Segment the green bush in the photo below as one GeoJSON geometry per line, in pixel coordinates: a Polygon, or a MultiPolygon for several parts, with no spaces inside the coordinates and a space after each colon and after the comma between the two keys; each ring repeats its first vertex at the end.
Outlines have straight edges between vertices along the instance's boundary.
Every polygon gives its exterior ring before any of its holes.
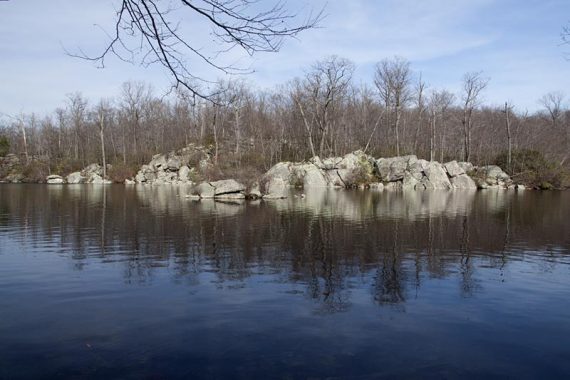
{"type": "Polygon", "coordinates": [[[562,166],[554,162],[547,160],[542,153],[534,150],[524,149],[517,149],[512,152],[512,163],[510,169],[508,166],[508,152],[503,152],[498,155],[495,160],[495,164],[499,166],[512,177],[515,182],[525,184],[526,186],[548,190],[555,188],[559,188],[564,187],[568,174],[562,166]]]}
{"type": "Polygon", "coordinates": [[[10,143],[7,137],[5,136],[0,136],[0,157],[4,157],[5,156],[9,153],[10,147],[10,143]]]}

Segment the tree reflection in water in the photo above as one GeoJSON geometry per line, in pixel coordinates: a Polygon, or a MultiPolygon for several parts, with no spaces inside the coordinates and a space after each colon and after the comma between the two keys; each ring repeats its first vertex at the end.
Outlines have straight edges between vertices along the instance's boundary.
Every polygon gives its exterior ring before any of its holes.
{"type": "Polygon", "coordinates": [[[546,255],[550,265],[568,261],[570,235],[566,219],[570,212],[570,194],[503,191],[464,192],[460,191],[412,192],[396,193],[323,190],[310,192],[305,199],[292,197],[286,200],[231,203],[208,201],[195,202],[184,197],[185,188],[163,187],[5,185],[0,188],[0,228],[26,248],[38,248],[46,244],[59,247],[61,253],[69,256],[76,270],[85,270],[92,262],[121,263],[126,283],[151,283],[156,272],[165,269],[173,281],[193,286],[212,276],[217,286],[229,289],[243,287],[254,276],[275,276],[295,289],[304,288],[303,293],[315,302],[317,312],[328,313],[343,311],[351,307],[351,288],[365,283],[370,285],[373,303],[403,309],[409,297],[418,297],[425,278],[456,278],[461,296],[472,297],[484,284],[477,280],[478,267],[498,269],[502,276],[512,260],[519,260],[529,253],[546,255]]]}

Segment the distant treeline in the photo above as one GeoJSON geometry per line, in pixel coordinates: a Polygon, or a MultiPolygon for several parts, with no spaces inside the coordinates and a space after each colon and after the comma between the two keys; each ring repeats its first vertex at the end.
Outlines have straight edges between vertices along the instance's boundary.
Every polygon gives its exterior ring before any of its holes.
{"type": "Polygon", "coordinates": [[[194,98],[183,91],[175,91],[167,97],[156,95],[147,84],[136,82],[123,83],[120,95],[115,98],[91,103],[79,93],[69,94],[64,104],[50,115],[39,117],[34,114],[15,115],[4,119],[0,127],[0,136],[6,137],[5,148],[28,162],[35,161],[48,162],[52,170],[67,171],[83,167],[92,162],[102,162],[102,151],[108,163],[134,167],[148,161],[154,154],[178,149],[190,143],[212,146],[214,158],[220,167],[265,170],[278,161],[300,161],[313,156],[337,156],[359,149],[378,157],[413,153],[423,158],[444,161],[455,159],[481,164],[492,163],[499,154],[512,150],[529,149],[541,152],[550,160],[562,165],[568,165],[570,122],[570,112],[564,105],[563,94],[554,92],[537,99],[543,109],[534,113],[521,112],[514,103],[488,107],[482,103],[489,79],[476,72],[465,74],[461,91],[456,93],[430,87],[428,80],[412,70],[408,61],[400,58],[387,59],[377,64],[375,74],[368,85],[353,82],[354,65],[348,60],[333,56],[309,66],[304,76],[294,79],[272,91],[257,91],[242,80],[217,83],[218,94],[209,101],[194,98]]]}

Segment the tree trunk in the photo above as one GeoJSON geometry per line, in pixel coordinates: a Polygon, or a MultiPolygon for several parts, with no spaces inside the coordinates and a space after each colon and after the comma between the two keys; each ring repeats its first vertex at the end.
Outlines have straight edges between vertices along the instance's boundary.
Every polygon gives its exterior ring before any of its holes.
{"type": "Polygon", "coordinates": [[[311,153],[313,157],[317,156],[314,145],[312,137],[312,129],[307,118],[303,108],[301,104],[298,100],[294,100],[297,104],[301,114],[303,121],[308,137],[309,146],[311,150],[311,153]]]}
{"type": "Polygon", "coordinates": [[[23,122],[20,122],[21,132],[22,130],[23,141],[26,164],[29,164],[29,158],[27,142],[27,137],[25,127],[23,122]]]}
{"type": "Polygon", "coordinates": [[[512,175],[512,150],[511,133],[511,129],[508,104],[509,103],[505,102],[505,110],[506,118],[505,118],[507,134],[508,151],[507,162],[507,167],[508,173],[512,175]]]}
{"type": "Polygon", "coordinates": [[[396,156],[400,156],[400,150],[399,131],[399,126],[401,114],[401,110],[399,105],[397,106],[396,107],[396,112],[395,127],[396,147],[396,156]]]}
{"type": "Polygon", "coordinates": [[[104,132],[104,115],[102,111],[100,112],[99,119],[100,140],[101,146],[102,163],[103,175],[103,179],[107,178],[106,157],[105,151],[104,132]]]}
{"type": "Polygon", "coordinates": [[[435,110],[436,109],[432,110],[431,124],[430,139],[430,161],[434,161],[435,157],[435,141],[436,121],[436,114],[435,110]]]}

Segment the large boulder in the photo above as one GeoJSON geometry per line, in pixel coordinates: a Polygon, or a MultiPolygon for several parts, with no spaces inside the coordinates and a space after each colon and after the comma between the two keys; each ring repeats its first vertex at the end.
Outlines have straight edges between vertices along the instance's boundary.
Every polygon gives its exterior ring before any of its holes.
{"type": "Polygon", "coordinates": [[[291,163],[287,162],[280,162],[275,165],[267,172],[263,176],[260,183],[262,191],[263,197],[269,199],[273,199],[286,198],[289,191],[291,175],[291,163]]]}
{"type": "Polygon", "coordinates": [[[380,178],[384,181],[389,182],[399,181],[403,180],[405,172],[415,165],[419,161],[415,155],[410,155],[408,156],[402,156],[387,158],[381,158],[375,161],[376,172],[380,178]]]}
{"type": "Polygon", "coordinates": [[[333,159],[332,162],[338,162],[335,169],[332,170],[330,183],[334,186],[343,186],[347,187],[370,183],[376,181],[375,170],[375,160],[363,152],[359,150],[343,156],[343,157],[340,161],[333,159]],[[334,174],[336,170],[336,177],[334,174]]]}
{"type": "Polygon", "coordinates": [[[289,183],[281,178],[272,178],[271,180],[265,183],[263,194],[263,199],[283,199],[288,197],[290,187],[289,183]]]}
{"type": "Polygon", "coordinates": [[[509,177],[499,166],[493,165],[488,165],[475,168],[474,170],[478,186],[482,188],[486,188],[485,184],[486,185],[491,187],[495,187],[508,186],[512,182],[509,177]]]}
{"type": "Polygon", "coordinates": [[[147,181],[146,177],[144,172],[140,171],[136,174],[135,179],[135,181],[138,183],[143,183],[147,181]]]}
{"type": "Polygon", "coordinates": [[[111,184],[112,182],[112,181],[104,179],[99,175],[97,174],[93,174],[89,177],[88,182],[88,183],[97,184],[111,184]]]}
{"type": "Polygon", "coordinates": [[[101,176],[103,175],[103,169],[100,164],[94,163],[93,163],[84,168],[81,172],[82,176],[89,178],[91,175],[95,174],[101,176]]]}
{"type": "Polygon", "coordinates": [[[188,182],[190,179],[190,175],[191,171],[189,167],[185,165],[181,166],[178,172],[178,177],[179,181],[184,182],[188,182]]]}
{"type": "Polygon", "coordinates": [[[153,156],[151,161],[149,164],[150,168],[151,167],[155,170],[165,169],[167,165],[167,158],[165,154],[158,154],[153,156]]]}
{"type": "Polygon", "coordinates": [[[462,174],[451,178],[450,180],[453,186],[458,189],[477,189],[477,185],[473,179],[466,174],[462,174]]]}
{"type": "Polygon", "coordinates": [[[197,195],[201,198],[214,198],[215,194],[215,187],[210,184],[210,183],[206,182],[202,182],[196,186],[192,189],[192,195],[197,195]]]}
{"type": "Polygon", "coordinates": [[[424,176],[424,171],[427,167],[429,163],[428,161],[421,159],[418,160],[413,162],[412,164],[408,165],[408,170],[409,172],[416,180],[421,181],[424,176]]]}
{"type": "Polygon", "coordinates": [[[62,184],[65,182],[63,178],[61,176],[57,175],[50,175],[46,177],[46,183],[49,184],[62,184]]]}
{"type": "Polygon", "coordinates": [[[82,172],[73,172],[66,177],[66,180],[68,184],[79,184],[84,183],[86,182],[86,178],[80,173],[82,172]]]}
{"type": "Polygon", "coordinates": [[[402,189],[405,190],[415,190],[420,188],[423,189],[423,186],[417,186],[421,184],[421,178],[419,181],[412,173],[408,171],[406,171],[402,182],[402,189]]]}
{"type": "Polygon", "coordinates": [[[455,160],[444,164],[444,167],[450,177],[455,177],[460,175],[465,174],[465,172],[461,166],[455,160]]]}
{"type": "Polygon", "coordinates": [[[180,158],[176,156],[173,156],[169,158],[166,164],[166,169],[170,170],[171,171],[178,171],[182,165],[181,159],[180,158]]]}
{"type": "Polygon", "coordinates": [[[209,184],[214,187],[214,196],[220,196],[230,194],[242,193],[246,190],[246,186],[232,179],[226,179],[228,180],[223,180],[212,182],[209,184]]]}
{"type": "Polygon", "coordinates": [[[327,187],[329,184],[326,173],[316,164],[310,163],[302,164],[294,168],[295,176],[297,179],[302,180],[303,188],[322,187],[327,187]]]}
{"type": "Polygon", "coordinates": [[[452,185],[448,177],[446,172],[441,164],[435,161],[431,161],[427,166],[424,171],[425,177],[423,181],[422,181],[426,189],[451,189],[452,185]]]}
{"type": "Polygon", "coordinates": [[[468,162],[457,162],[458,166],[466,173],[468,173],[474,170],[474,166],[472,163],[468,162]]]}

